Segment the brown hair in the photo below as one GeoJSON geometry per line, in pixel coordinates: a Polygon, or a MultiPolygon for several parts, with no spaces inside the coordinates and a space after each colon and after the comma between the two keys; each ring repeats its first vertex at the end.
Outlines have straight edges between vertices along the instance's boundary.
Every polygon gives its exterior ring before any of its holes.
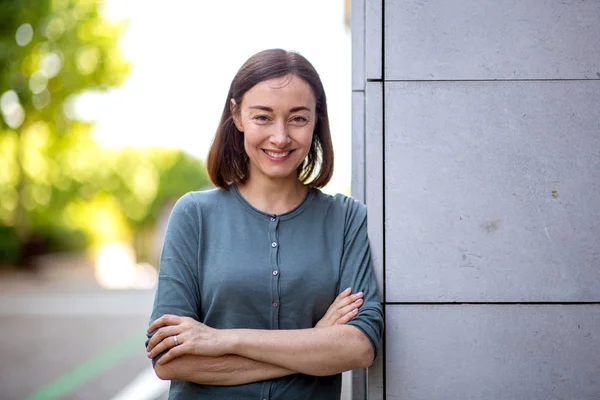
{"type": "Polygon", "coordinates": [[[249,160],[244,148],[244,140],[243,136],[234,123],[229,100],[234,99],[235,103],[241,105],[244,94],[258,83],[271,79],[287,75],[295,75],[307,82],[312,89],[316,100],[316,120],[311,147],[305,159],[298,169],[298,178],[306,185],[317,188],[323,188],[329,181],[333,173],[333,163],[334,157],[329,124],[325,92],[320,77],[309,61],[300,54],[279,49],[270,49],[258,53],[249,58],[238,71],[231,84],[219,124],[207,158],[207,168],[210,179],[218,187],[225,189],[234,184],[245,182],[248,176],[248,166],[249,160]]]}

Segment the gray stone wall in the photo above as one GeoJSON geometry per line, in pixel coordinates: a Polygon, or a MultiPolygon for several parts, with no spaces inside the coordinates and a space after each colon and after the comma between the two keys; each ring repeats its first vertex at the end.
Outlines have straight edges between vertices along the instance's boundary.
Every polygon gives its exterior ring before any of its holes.
{"type": "Polygon", "coordinates": [[[478,0],[353,0],[351,14],[353,49],[353,195],[367,203],[374,265],[382,291],[387,324],[382,354],[368,373],[354,372],[354,399],[600,399],[600,0],[478,0]]]}

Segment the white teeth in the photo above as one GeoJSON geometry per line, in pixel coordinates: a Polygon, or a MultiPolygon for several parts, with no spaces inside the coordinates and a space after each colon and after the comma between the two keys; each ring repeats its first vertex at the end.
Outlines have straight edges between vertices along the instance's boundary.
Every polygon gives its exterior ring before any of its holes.
{"type": "Polygon", "coordinates": [[[274,158],[283,158],[287,156],[290,152],[290,151],[283,153],[275,153],[264,149],[265,153],[274,158]]]}

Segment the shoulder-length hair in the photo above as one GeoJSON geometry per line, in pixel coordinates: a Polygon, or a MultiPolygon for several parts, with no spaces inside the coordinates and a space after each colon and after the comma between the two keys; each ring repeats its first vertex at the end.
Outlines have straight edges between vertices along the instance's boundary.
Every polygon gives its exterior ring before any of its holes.
{"type": "Polygon", "coordinates": [[[218,187],[226,189],[235,184],[245,182],[248,177],[249,167],[249,159],[245,151],[243,134],[235,126],[231,109],[231,98],[236,104],[241,105],[244,94],[258,83],[274,78],[290,75],[298,76],[309,84],[316,99],[316,120],[311,147],[303,163],[298,167],[297,176],[303,184],[320,189],[329,182],[333,173],[334,157],[330,131],[325,92],[320,77],[309,61],[300,54],[279,49],[270,49],[258,53],[249,58],[238,71],[231,84],[216,133],[207,158],[207,168],[210,179],[218,187]]]}

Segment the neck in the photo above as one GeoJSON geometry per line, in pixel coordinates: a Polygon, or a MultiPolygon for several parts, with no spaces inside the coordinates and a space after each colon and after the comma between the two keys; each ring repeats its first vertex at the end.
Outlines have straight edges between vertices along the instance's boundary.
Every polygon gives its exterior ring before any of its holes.
{"type": "Polygon", "coordinates": [[[298,179],[268,180],[249,179],[243,184],[238,185],[239,190],[243,197],[255,208],[269,214],[282,214],[292,210],[300,204],[304,199],[308,189],[298,179]]]}

